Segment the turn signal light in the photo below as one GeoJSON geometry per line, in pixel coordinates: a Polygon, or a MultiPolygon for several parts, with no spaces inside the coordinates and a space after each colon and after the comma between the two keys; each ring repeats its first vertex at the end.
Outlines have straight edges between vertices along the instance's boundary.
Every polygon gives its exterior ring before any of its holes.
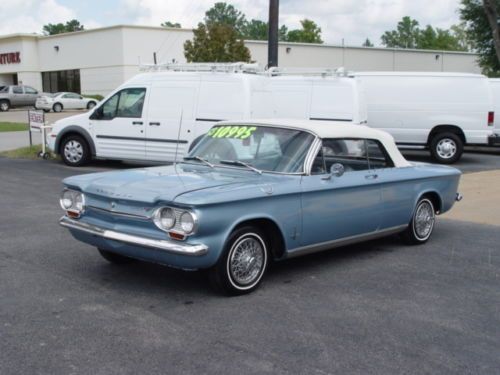
{"type": "Polygon", "coordinates": [[[183,240],[185,239],[185,235],[174,232],[169,232],[169,236],[173,239],[178,240],[183,240]]]}

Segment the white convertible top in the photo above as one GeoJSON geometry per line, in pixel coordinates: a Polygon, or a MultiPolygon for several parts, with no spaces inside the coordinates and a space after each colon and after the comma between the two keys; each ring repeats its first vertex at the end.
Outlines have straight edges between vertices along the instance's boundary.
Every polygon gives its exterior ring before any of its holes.
{"type": "Polygon", "coordinates": [[[363,125],[356,124],[337,121],[323,121],[292,119],[265,119],[263,120],[229,121],[220,122],[216,125],[230,124],[253,125],[258,125],[279,127],[290,128],[309,131],[320,138],[361,138],[378,140],[385,148],[394,163],[395,167],[407,167],[411,165],[402,155],[396,145],[394,139],[389,133],[363,125]]]}

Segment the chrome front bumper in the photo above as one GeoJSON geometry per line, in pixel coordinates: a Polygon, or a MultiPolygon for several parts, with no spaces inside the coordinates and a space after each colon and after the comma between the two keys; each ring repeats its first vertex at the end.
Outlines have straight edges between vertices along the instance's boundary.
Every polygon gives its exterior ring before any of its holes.
{"type": "Polygon", "coordinates": [[[185,243],[178,243],[168,240],[161,240],[136,236],[102,228],[63,216],[60,220],[60,225],[66,228],[84,232],[95,236],[128,244],[155,249],[179,255],[196,256],[200,256],[206,254],[208,251],[208,246],[201,244],[194,245],[185,243]]]}

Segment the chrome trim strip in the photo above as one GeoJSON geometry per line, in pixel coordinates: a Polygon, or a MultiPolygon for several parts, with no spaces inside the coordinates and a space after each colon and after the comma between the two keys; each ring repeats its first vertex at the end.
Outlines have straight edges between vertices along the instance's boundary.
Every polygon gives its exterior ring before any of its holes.
{"type": "Polygon", "coordinates": [[[162,240],[140,237],[102,228],[63,216],[60,220],[60,225],[66,228],[83,232],[96,236],[125,243],[154,249],[180,255],[195,256],[200,256],[206,254],[208,251],[208,247],[203,244],[199,244],[193,245],[185,243],[178,243],[168,240],[162,240]]]}
{"type": "Polygon", "coordinates": [[[110,210],[103,208],[88,205],[86,208],[92,211],[92,210],[105,213],[111,215],[124,217],[142,220],[148,221],[151,220],[151,216],[134,214],[110,210]]]}
{"type": "Polygon", "coordinates": [[[351,236],[339,239],[315,244],[301,247],[292,250],[286,253],[285,258],[291,258],[335,248],[352,244],[360,242],[367,241],[375,239],[397,233],[402,231],[409,226],[406,224],[389,228],[364,234],[351,236]]]}

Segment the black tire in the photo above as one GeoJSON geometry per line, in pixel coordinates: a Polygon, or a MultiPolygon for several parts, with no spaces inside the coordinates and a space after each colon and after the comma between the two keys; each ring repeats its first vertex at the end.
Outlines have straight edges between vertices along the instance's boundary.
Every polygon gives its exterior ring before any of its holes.
{"type": "Polygon", "coordinates": [[[457,134],[449,132],[441,132],[443,133],[438,133],[432,137],[429,145],[431,154],[434,160],[442,164],[450,164],[454,163],[460,159],[463,152],[464,144],[461,138],[457,134]]]}
{"type": "Polygon", "coordinates": [[[270,252],[269,243],[264,233],[256,227],[246,226],[235,230],[229,237],[225,245],[222,253],[216,265],[208,270],[209,279],[214,289],[227,295],[240,295],[249,293],[257,289],[264,275],[269,263],[269,256],[270,252]],[[242,281],[243,276],[234,274],[239,270],[236,265],[248,267],[241,273],[249,273],[248,280],[242,281]],[[253,256],[250,256],[244,252],[253,250],[245,249],[245,245],[255,245],[253,256]],[[240,257],[238,262],[238,254],[240,257]]]}
{"type": "Polygon", "coordinates": [[[88,102],[87,106],[87,110],[89,110],[95,107],[96,106],[96,102],[91,101],[89,102],[88,102]]]}
{"type": "Polygon", "coordinates": [[[42,110],[46,113],[49,113],[50,111],[50,109],[44,109],[42,110]]]}
{"type": "Polygon", "coordinates": [[[431,200],[425,196],[420,198],[416,205],[410,222],[406,230],[401,234],[405,242],[410,245],[415,245],[422,244],[428,241],[433,231],[435,222],[435,208],[431,200]],[[422,225],[426,223],[430,226],[424,230],[418,228],[419,220],[422,225]],[[420,219],[419,219],[419,215],[423,215],[420,219]],[[429,217],[425,216],[428,212],[429,217]]]}
{"type": "Polygon", "coordinates": [[[105,250],[98,248],[98,250],[101,256],[109,262],[115,264],[126,264],[131,263],[135,261],[135,259],[124,256],[105,250]]]}
{"type": "Polygon", "coordinates": [[[189,147],[188,152],[192,152],[191,151],[199,142],[204,136],[204,134],[199,136],[193,140],[189,147]]]}
{"type": "Polygon", "coordinates": [[[57,113],[61,112],[63,109],[63,107],[61,103],[55,103],[53,106],[53,111],[57,113]]]}
{"type": "Polygon", "coordinates": [[[64,163],[69,166],[75,167],[79,167],[85,165],[91,158],[89,145],[83,137],[78,135],[70,135],[62,140],[59,152],[64,163]]]}
{"type": "Polygon", "coordinates": [[[9,111],[10,107],[10,102],[7,100],[1,100],[0,103],[0,111],[4,112],[9,111]]]}

